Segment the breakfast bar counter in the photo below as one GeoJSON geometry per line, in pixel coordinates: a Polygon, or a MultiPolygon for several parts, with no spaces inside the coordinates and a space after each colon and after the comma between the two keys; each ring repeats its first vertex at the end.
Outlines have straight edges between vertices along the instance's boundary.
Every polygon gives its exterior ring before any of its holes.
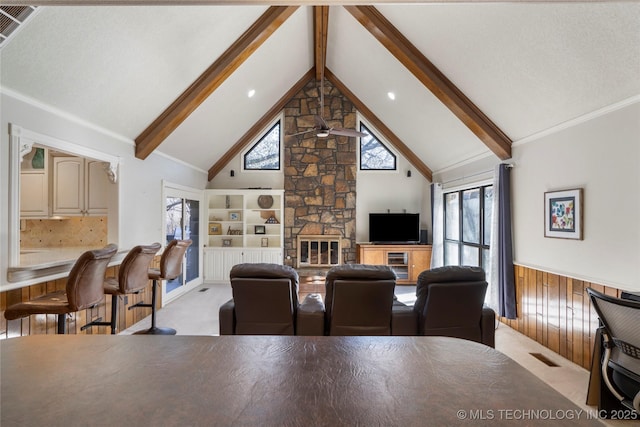
{"type": "Polygon", "coordinates": [[[505,355],[489,347],[474,342],[444,337],[408,337],[144,336],[77,335],[57,336],[45,335],[3,340],[1,347],[1,426],[6,427],[24,425],[197,425],[322,426],[353,425],[373,426],[443,425],[513,425],[519,420],[530,426],[550,426],[561,422],[563,426],[594,426],[602,424],[505,355]]]}
{"type": "MultiPolygon", "coordinates": [[[[9,267],[7,270],[7,279],[9,283],[14,285],[3,286],[2,290],[25,286],[17,282],[33,281],[35,279],[46,277],[63,277],[68,274],[75,262],[84,252],[102,247],[90,247],[84,246],[82,247],[37,248],[22,248],[20,254],[20,265],[15,267],[9,267]]],[[[112,258],[110,265],[118,265],[122,260],[128,251],[120,250],[112,258]]]]}

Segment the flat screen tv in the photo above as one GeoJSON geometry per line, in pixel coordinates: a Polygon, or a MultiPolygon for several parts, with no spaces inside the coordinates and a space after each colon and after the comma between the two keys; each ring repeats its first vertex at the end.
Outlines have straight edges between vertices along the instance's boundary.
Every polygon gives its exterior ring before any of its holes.
{"type": "Polygon", "coordinates": [[[375,244],[412,244],[419,243],[420,239],[420,228],[419,213],[369,213],[369,240],[375,244]]]}

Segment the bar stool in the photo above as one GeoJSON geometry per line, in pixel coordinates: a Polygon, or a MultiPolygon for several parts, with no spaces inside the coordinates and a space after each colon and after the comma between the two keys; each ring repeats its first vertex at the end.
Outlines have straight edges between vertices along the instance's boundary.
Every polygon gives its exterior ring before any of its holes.
{"type": "Polygon", "coordinates": [[[103,285],[108,264],[113,255],[117,252],[117,246],[112,243],[103,248],[85,252],[77,259],[69,274],[66,284],[66,289],[47,294],[28,301],[13,304],[6,309],[4,315],[7,320],[13,320],[36,314],[58,314],[57,334],[65,334],[66,314],[93,307],[99,304],[104,299],[103,285]]]}
{"type": "Polygon", "coordinates": [[[130,310],[136,307],[151,307],[152,311],[152,315],[151,328],[134,333],[137,334],[175,335],[177,330],[170,328],[156,327],[156,308],[158,281],[176,279],[182,272],[182,265],[184,256],[187,249],[192,243],[192,240],[171,240],[162,254],[160,262],[160,269],[152,268],[148,270],[148,279],[153,280],[152,299],[151,304],[139,303],[129,307],[130,310]]]}
{"type": "Polygon", "coordinates": [[[111,334],[116,334],[117,324],[118,304],[119,296],[129,294],[138,294],[145,289],[149,281],[148,270],[153,259],[156,254],[161,247],[160,243],[154,243],[146,246],[141,245],[133,247],[124,259],[119,269],[118,278],[110,277],[105,280],[104,285],[104,293],[111,295],[111,320],[108,322],[104,322],[99,318],[83,326],[81,331],[93,326],[111,326],[111,334]]]}

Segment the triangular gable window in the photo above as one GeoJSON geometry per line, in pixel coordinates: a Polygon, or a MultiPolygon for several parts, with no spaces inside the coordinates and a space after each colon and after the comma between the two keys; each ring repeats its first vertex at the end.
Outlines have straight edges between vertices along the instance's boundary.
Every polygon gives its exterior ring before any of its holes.
{"type": "Polygon", "coordinates": [[[280,170],[280,151],[281,129],[281,123],[279,119],[244,155],[244,170],[280,170]]]}
{"type": "Polygon", "coordinates": [[[396,170],[397,166],[396,155],[391,152],[361,121],[360,124],[360,131],[369,135],[360,138],[360,170],[396,170]]]}

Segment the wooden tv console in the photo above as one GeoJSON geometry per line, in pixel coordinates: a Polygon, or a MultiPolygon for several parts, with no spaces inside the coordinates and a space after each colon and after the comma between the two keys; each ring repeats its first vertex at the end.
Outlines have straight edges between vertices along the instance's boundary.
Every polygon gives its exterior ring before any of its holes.
{"type": "Polygon", "coordinates": [[[430,268],[430,262],[432,249],[432,245],[389,245],[357,244],[357,262],[362,264],[387,265],[395,271],[397,276],[397,283],[402,285],[415,284],[420,273],[430,268]]]}

